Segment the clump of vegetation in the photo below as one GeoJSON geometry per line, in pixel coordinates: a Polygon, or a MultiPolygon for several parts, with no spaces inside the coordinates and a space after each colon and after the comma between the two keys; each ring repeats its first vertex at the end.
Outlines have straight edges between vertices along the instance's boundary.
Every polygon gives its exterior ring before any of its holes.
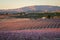
{"type": "Polygon", "coordinates": [[[60,19],[58,16],[60,16],[60,13],[56,12],[52,13],[30,13],[23,12],[19,13],[11,13],[13,14],[7,13],[2,13],[4,14],[0,13],[0,15],[5,15],[9,17],[10,19],[10,17],[13,18],[31,18],[35,19],[45,17],[49,19],[54,18],[56,16],[60,19]]]}

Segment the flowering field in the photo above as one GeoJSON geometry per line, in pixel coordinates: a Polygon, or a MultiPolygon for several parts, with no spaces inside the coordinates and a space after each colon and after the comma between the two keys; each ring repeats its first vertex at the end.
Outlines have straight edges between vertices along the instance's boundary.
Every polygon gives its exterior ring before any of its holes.
{"type": "Polygon", "coordinates": [[[56,29],[52,28],[48,28],[48,29],[35,30],[19,30],[7,31],[0,31],[0,40],[60,40],[60,28],[54,28],[56,29]]]}
{"type": "Polygon", "coordinates": [[[36,29],[49,28],[60,28],[60,19],[39,19],[35,20],[29,19],[7,19],[0,21],[0,30],[21,30],[32,29],[36,29]]]}
{"type": "Polygon", "coordinates": [[[60,19],[36,19],[38,20],[30,19],[3,19],[5,20],[1,20],[0,23],[0,40],[60,40],[60,19]]]}

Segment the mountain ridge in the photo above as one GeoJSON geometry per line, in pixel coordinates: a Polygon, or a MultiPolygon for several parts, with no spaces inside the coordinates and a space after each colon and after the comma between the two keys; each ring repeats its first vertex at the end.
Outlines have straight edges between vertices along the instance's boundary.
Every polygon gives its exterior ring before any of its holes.
{"type": "Polygon", "coordinates": [[[35,5],[33,6],[29,6],[20,8],[12,9],[4,10],[0,10],[0,12],[3,12],[12,13],[25,12],[60,12],[60,7],[59,6],[55,6],[45,5],[35,5]]]}

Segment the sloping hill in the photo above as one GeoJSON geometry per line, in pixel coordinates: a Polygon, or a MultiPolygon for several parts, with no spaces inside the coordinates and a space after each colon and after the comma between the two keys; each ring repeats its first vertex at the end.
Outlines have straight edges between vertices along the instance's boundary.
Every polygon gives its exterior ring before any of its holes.
{"type": "Polygon", "coordinates": [[[1,12],[5,13],[3,12],[7,13],[6,12],[10,13],[14,13],[23,12],[60,12],[60,7],[58,6],[54,6],[42,5],[37,5],[33,6],[29,6],[20,8],[14,9],[2,10],[0,10],[0,12],[1,12]]]}

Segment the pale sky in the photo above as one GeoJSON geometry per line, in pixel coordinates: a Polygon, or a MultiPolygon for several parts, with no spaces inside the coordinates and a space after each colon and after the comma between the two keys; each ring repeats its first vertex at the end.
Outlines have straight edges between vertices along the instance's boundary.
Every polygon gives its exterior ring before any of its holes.
{"type": "Polygon", "coordinates": [[[38,5],[49,5],[56,6],[60,6],[60,0],[0,0],[0,9],[12,9],[19,8],[27,6],[38,5]]]}

